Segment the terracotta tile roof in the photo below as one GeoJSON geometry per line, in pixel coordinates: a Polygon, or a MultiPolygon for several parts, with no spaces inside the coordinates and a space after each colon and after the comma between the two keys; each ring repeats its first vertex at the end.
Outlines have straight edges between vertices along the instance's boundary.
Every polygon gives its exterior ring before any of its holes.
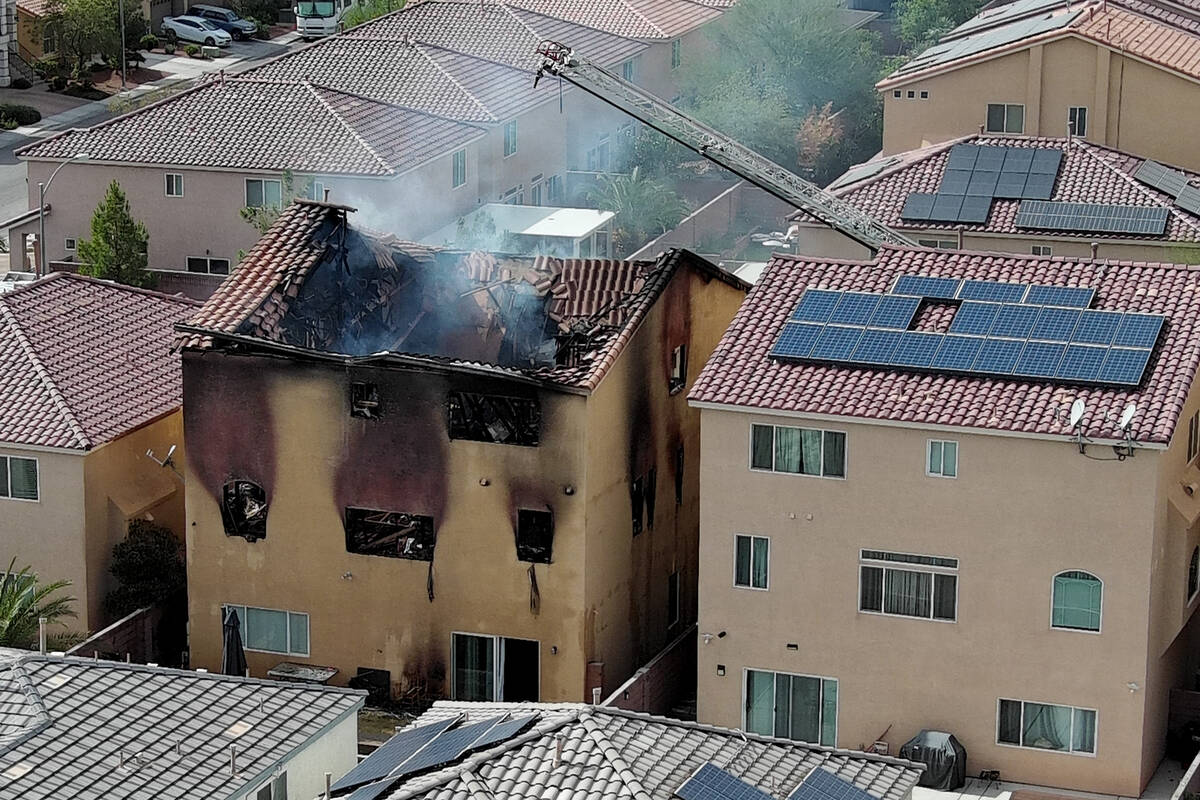
{"type": "MultiPolygon", "coordinates": [[[[965,231],[1061,238],[1094,239],[1095,233],[1063,231],[1032,231],[1016,227],[1016,217],[1021,201],[1013,199],[994,199],[986,223],[949,223],[904,221],[901,216],[905,201],[912,192],[936,192],[945,170],[951,149],[957,144],[988,145],[1035,149],[1056,148],[1064,153],[1051,200],[1058,201],[1169,207],[1167,230],[1161,235],[1105,234],[1101,238],[1190,242],[1200,241],[1200,217],[1174,204],[1174,197],[1136,180],[1133,175],[1145,159],[1124,152],[1074,139],[1068,149],[1065,138],[1005,137],[972,136],[877,160],[868,164],[854,167],[831,185],[833,192],[890,227],[903,230],[955,230],[961,225],[965,231]],[[871,164],[881,168],[873,175],[871,164]],[[855,173],[867,176],[853,181],[855,173]]],[[[804,212],[796,212],[791,218],[817,222],[804,212]]],[[[1193,183],[1200,183],[1200,174],[1182,170],[1193,183]]]]}
{"type": "Polygon", "coordinates": [[[170,353],[172,326],[196,311],[196,301],[64,273],[57,273],[29,285],[0,296],[0,442],[86,450],[112,439],[179,406],[181,399],[180,359],[170,353]]]}
{"type": "Polygon", "coordinates": [[[1189,31],[1177,29],[1161,21],[1147,18],[1113,5],[1108,6],[1092,5],[1089,12],[1080,15],[1071,26],[1073,30],[1086,37],[1177,71],[1194,78],[1200,78],[1200,37],[1189,31]]]}
{"type": "Polygon", "coordinates": [[[721,12],[711,5],[689,0],[507,0],[511,4],[550,16],[569,20],[586,26],[633,38],[656,39],[678,36],[719,16],[721,12]]]}
{"type": "Polygon", "coordinates": [[[389,235],[370,234],[349,226],[346,207],[303,201],[289,207],[199,311],[181,329],[178,346],[191,349],[211,349],[227,338],[302,355],[317,354],[357,360],[419,359],[521,375],[587,390],[596,386],[679,269],[695,269],[744,289],[747,285],[687,251],[670,251],[656,262],[499,256],[480,252],[453,252],[400,241],[389,235]],[[330,326],[329,319],[354,320],[343,327],[330,326]],[[347,269],[351,277],[348,285],[340,278],[347,269]]]}
{"type": "Polygon", "coordinates": [[[50,6],[50,0],[19,0],[17,3],[17,9],[35,17],[42,17],[46,15],[50,6]]]}
{"type": "Polygon", "coordinates": [[[277,171],[290,170],[331,174],[392,176],[486,134],[480,127],[305,82],[238,77],[209,81],[180,95],[83,130],[71,130],[20,149],[18,154],[26,158],[62,159],[84,151],[95,161],[277,171]]]}
{"type": "Polygon", "coordinates": [[[741,308],[693,388],[690,398],[696,402],[853,418],[1062,436],[1071,432],[1055,414],[1079,396],[1087,402],[1084,426],[1095,439],[1118,439],[1105,415],[1117,416],[1130,399],[1138,402],[1132,433],[1137,441],[1162,444],[1170,440],[1200,362],[1200,270],[1176,265],[1015,256],[1007,254],[884,247],[873,261],[818,260],[776,255],[741,308]],[[1096,288],[1095,308],[1161,314],[1167,316],[1166,330],[1152,356],[1145,381],[1136,391],[1078,387],[1036,382],[779,362],[767,356],[782,326],[806,288],[848,289],[884,293],[901,273],[1096,288]]]}

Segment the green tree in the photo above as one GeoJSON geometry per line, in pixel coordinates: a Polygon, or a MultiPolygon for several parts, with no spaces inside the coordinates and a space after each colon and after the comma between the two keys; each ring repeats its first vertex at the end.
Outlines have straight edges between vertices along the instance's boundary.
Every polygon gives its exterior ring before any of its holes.
{"type": "Polygon", "coordinates": [[[15,571],[16,558],[10,562],[8,570],[0,580],[0,646],[29,649],[37,645],[39,632],[39,619],[45,617],[50,624],[62,623],[66,619],[78,616],[71,606],[76,598],[68,596],[54,596],[71,585],[69,581],[58,581],[42,585],[28,566],[15,571]]]}
{"type": "Polygon", "coordinates": [[[120,29],[117,23],[118,15],[117,0],[57,0],[48,12],[46,24],[55,34],[59,51],[69,63],[63,63],[64,68],[69,67],[72,74],[77,80],[88,78],[87,66],[96,53],[112,58],[114,63],[119,63],[120,45],[120,29]]]}
{"type": "Polygon", "coordinates": [[[145,287],[153,284],[153,277],[147,269],[148,233],[144,224],[132,218],[127,198],[117,181],[112,180],[91,221],[91,238],[78,243],[80,273],[133,286],[145,287]]]}
{"type": "Polygon", "coordinates": [[[358,0],[349,9],[344,18],[344,26],[348,28],[356,26],[391,12],[402,9],[405,5],[405,0],[358,0]]]}
{"type": "Polygon", "coordinates": [[[663,182],[642,176],[638,166],[629,174],[612,174],[602,177],[597,187],[588,192],[588,201],[600,209],[615,212],[612,221],[614,251],[618,253],[628,253],[643,245],[652,238],[669,230],[687,215],[688,209],[682,198],[663,182]]]}
{"type": "Polygon", "coordinates": [[[980,0],[897,0],[894,11],[898,36],[910,53],[919,53],[936,43],[943,35],[979,12],[980,0]]]}
{"type": "Polygon", "coordinates": [[[182,546],[173,533],[167,528],[145,520],[132,520],[129,525],[126,539],[114,546],[110,570],[118,585],[108,593],[106,601],[109,611],[118,618],[148,606],[165,606],[180,602],[186,591],[186,569],[182,546]]]}

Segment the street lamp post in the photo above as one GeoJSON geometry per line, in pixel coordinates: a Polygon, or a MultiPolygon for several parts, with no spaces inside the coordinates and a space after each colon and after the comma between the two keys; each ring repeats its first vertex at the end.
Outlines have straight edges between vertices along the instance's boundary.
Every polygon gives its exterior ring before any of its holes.
{"type": "Polygon", "coordinates": [[[121,88],[123,92],[126,88],[126,69],[128,60],[126,46],[126,32],[123,0],[118,0],[119,12],[119,22],[121,30],[121,88]]]}
{"type": "Polygon", "coordinates": [[[38,182],[39,194],[39,224],[37,277],[42,277],[48,273],[47,243],[45,237],[45,194],[58,172],[70,163],[90,158],[87,153],[77,153],[54,169],[49,178],[44,182],[38,182]]]}

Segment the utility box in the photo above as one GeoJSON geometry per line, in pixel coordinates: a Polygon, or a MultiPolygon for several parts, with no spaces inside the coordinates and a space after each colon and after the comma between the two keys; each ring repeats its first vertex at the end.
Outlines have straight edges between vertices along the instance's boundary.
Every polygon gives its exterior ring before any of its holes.
{"type": "Polygon", "coordinates": [[[210,58],[215,59],[220,57],[220,47],[203,45],[205,46],[201,46],[201,55],[206,58],[210,58]]]}

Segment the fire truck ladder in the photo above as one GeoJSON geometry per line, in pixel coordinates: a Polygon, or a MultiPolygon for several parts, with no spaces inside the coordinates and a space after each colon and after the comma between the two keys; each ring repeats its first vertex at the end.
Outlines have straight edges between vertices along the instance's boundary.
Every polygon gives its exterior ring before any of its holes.
{"type": "Polygon", "coordinates": [[[913,242],[850,204],[816,186],[754,151],[693,119],[670,104],[603,68],[576,54],[567,45],[547,40],[542,42],[537,51],[543,58],[535,79],[535,83],[548,73],[566,80],[798,209],[804,211],[874,252],[883,244],[909,244],[913,242]]]}

